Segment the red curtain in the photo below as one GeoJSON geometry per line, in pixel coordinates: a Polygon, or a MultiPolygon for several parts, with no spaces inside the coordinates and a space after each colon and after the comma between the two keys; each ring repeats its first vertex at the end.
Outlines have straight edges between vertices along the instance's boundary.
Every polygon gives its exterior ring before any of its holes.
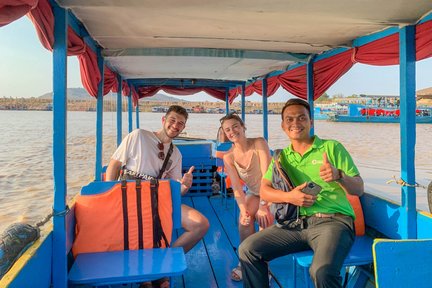
{"type": "MultiPolygon", "coordinates": [[[[351,49],[344,52],[338,54],[334,56],[315,62],[313,66],[314,70],[314,100],[318,99],[322,95],[326,92],[328,88],[332,85],[349,70],[350,70],[354,63],[352,60],[352,55],[355,50],[351,49]]],[[[305,94],[305,100],[307,97],[307,92],[305,94]]],[[[303,91],[307,91],[306,87],[303,91]]]]}
{"type": "Polygon", "coordinates": [[[354,61],[365,64],[381,66],[388,65],[395,65],[399,63],[399,37],[398,33],[396,33],[380,39],[366,44],[357,48],[357,50],[354,56],[354,61]]]}
{"type": "MultiPolygon", "coordinates": [[[[81,80],[84,87],[92,97],[97,97],[98,84],[102,78],[98,67],[96,54],[88,46],[69,26],[68,28],[68,56],[78,56],[80,67],[81,80]]],[[[39,38],[43,46],[52,52],[54,40],[54,17],[51,6],[48,0],[39,0],[36,7],[27,14],[30,19],[33,23],[36,29],[39,38]]],[[[103,95],[105,95],[111,91],[117,84],[117,77],[106,65],[104,68],[104,87],[103,95]]]]}
{"type": "Polygon", "coordinates": [[[36,6],[39,0],[2,0],[0,4],[0,27],[4,26],[20,18],[26,14],[36,6]]]}
{"type": "Polygon", "coordinates": [[[432,21],[429,21],[416,25],[416,60],[418,61],[432,56],[432,21]]]}
{"type": "Polygon", "coordinates": [[[282,87],[289,92],[294,95],[301,98],[306,99],[306,65],[302,65],[302,66],[295,68],[277,76],[275,76],[282,87]]]}
{"type": "MultiPolygon", "coordinates": [[[[245,96],[249,96],[253,93],[257,93],[261,95],[262,95],[263,84],[263,81],[257,81],[246,87],[246,91],[245,96]]],[[[273,95],[276,92],[280,85],[275,78],[268,78],[267,81],[267,96],[269,97],[273,95]]]]}
{"type": "MultiPolygon", "coordinates": [[[[129,86],[125,80],[123,80],[122,83],[122,95],[125,96],[129,96],[130,91],[130,87],[129,86]]],[[[113,87],[111,91],[115,93],[119,92],[118,91],[118,82],[116,79],[116,85],[114,86],[113,87]]]]}

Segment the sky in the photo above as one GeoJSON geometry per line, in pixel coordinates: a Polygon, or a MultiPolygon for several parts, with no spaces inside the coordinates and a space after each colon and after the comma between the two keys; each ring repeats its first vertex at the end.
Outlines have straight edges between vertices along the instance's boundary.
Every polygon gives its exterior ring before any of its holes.
{"type": "MultiPolygon", "coordinates": [[[[0,97],[36,97],[52,91],[52,54],[41,45],[33,25],[27,17],[22,18],[8,25],[0,27],[0,88],[0,97]]],[[[337,95],[349,96],[354,94],[399,95],[399,77],[398,66],[383,66],[379,67],[360,64],[355,64],[353,68],[338,80],[326,93],[332,96],[337,95]]],[[[432,57],[416,63],[416,90],[432,87],[432,57]]],[[[78,61],[76,57],[68,57],[68,88],[82,87],[80,77],[78,61]]],[[[284,102],[291,94],[281,88],[269,98],[269,102],[284,102]]],[[[216,101],[211,97],[199,92],[196,96],[176,97],[192,101],[216,101]]],[[[256,94],[246,98],[250,101],[261,101],[261,97],[256,94]]]]}

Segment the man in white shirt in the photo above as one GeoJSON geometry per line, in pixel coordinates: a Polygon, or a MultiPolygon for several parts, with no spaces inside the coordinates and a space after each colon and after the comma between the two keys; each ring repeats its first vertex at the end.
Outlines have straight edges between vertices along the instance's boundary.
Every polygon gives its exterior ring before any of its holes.
{"type": "MultiPolygon", "coordinates": [[[[158,132],[153,132],[141,129],[136,129],[126,136],[113,155],[107,168],[106,175],[106,180],[109,181],[117,180],[121,169],[124,167],[126,172],[139,178],[146,179],[157,178],[169,151],[173,139],[179,135],[184,130],[188,116],[187,112],[183,107],[176,105],[172,105],[168,110],[165,116],[162,117],[162,127],[158,132]]],[[[186,253],[204,236],[208,229],[209,223],[207,219],[201,213],[189,206],[182,204],[181,209],[181,221],[184,232],[173,244],[172,247],[182,247],[186,253]]],[[[181,173],[182,163],[182,157],[180,152],[177,147],[173,146],[172,153],[160,178],[167,178],[178,180],[181,184],[181,194],[184,195],[192,185],[194,167],[192,166],[182,177],[181,173]]]]}

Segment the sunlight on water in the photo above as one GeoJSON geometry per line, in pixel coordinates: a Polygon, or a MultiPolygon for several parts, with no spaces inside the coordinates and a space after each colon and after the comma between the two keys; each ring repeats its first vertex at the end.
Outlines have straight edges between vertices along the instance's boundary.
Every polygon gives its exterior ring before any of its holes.
{"type": "MultiPolygon", "coordinates": [[[[1,165],[0,176],[0,232],[10,224],[19,221],[38,222],[51,211],[53,196],[52,163],[52,112],[28,111],[0,111],[0,127],[3,135],[0,139],[0,161],[1,165]]],[[[395,200],[400,198],[399,186],[385,184],[393,175],[400,176],[399,124],[369,124],[335,123],[317,120],[315,131],[322,138],[332,138],[341,142],[350,152],[358,166],[369,191],[375,191],[395,200]]],[[[68,112],[68,124],[67,153],[68,199],[78,192],[80,187],[93,180],[94,176],[95,148],[95,124],[96,112],[68,112]]],[[[426,186],[432,179],[432,155],[430,148],[432,141],[432,125],[417,125],[416,168],[417,182],[426,186]]],[[[210,139],[215,139],[220,117],[224,115],[210,114],[191,114],[185,130],[188,136],[210,139]]],[[[104,143],[103,162],[106,166],[116,146],[116,113],[104,113],[104,143]]],[[[285,147],[288,143],[286,135],[280,129],[280,115],[269,115],[269,144],[272,149],[285,147]]],[[[155,130],[160,129],[162,113],[140,113],[140,128],[155,130]]],[[[246,115],[247,133],[248,137],[257,137],[262,135],[262,115],[246,115]]],[[[420,187],[417,191],[420,203],[419,208],[426,209],[425,190],[420,187]]],[[[123,134],[125,135],[128,128],[126,112],[123,117],[123,134]]]]}

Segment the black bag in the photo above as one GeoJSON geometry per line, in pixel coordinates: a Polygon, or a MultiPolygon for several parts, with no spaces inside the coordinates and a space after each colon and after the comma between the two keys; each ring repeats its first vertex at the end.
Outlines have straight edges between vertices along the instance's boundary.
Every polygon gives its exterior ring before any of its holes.
{"type": "MultiPolygon", "coordinates": [[[[287,203],[271,203],[270,210],[273,214],[277,223],[276,225],[279,227],[283,227],[294,228],[300,224],[299,213],[299,207],[295,205],[287,203]]],[[[280,164],[279,159],[282,149],[276,149],[273,156],[274,161],[272,177],[272,185],[274,189],[283,190],[281,191],[289,192],[295,187],[289,177],[287,173],[280,164]]]]}

